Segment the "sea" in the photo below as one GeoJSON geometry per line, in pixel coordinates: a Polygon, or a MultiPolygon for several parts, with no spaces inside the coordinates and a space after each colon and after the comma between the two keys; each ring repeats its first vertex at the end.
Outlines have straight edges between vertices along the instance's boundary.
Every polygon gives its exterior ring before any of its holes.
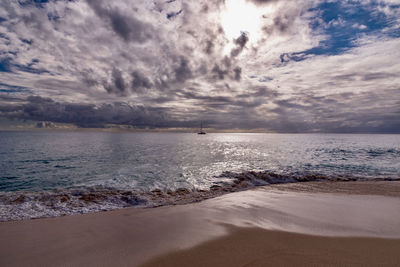
{"type": "Polygon", "coordinates": [[[148,133],[77,131],[28,131],[8,132],[0,132],[0,220],[5,221],[60,216],[117,209],[127,207],[147,208],[160,206],[190,203],[232,192],[251,189],[256,186],[268,186],[269,184],[320,181],[400,180],[400,135],[360,134],[280,134],[258,133],[209,133],[205,136],[192,133],[148,133]]]}

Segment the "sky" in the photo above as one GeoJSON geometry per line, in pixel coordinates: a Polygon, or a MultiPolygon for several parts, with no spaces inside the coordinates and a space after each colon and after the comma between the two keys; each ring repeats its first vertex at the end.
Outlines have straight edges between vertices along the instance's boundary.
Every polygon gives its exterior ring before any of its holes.
{"type": "Polygon", "coordinates": [[[73,124],[79,127],[101,128],[110,125],[126,125],[143,129],[198,128],[201,120],[205,127],[223,130],[238,129],[245,131],[260,129],[268,132],[291,133],[312,132],[357,133],[400,133],[400,0],[353,1],[315,0],[303,1],[285,0],[116,0],[0,0],[0,121],[23,120],[73,124]]]}

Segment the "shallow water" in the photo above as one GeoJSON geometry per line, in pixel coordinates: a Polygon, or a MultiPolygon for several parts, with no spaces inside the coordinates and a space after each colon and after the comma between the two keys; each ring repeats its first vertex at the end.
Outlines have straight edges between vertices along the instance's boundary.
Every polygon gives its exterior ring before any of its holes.
{"type": "MultiPolygon", "coordinates": [[[[182,200],[181,196],[196,192],[195,200],[212,197],[227,191],[237,191],[237,188],[223,189],[239,179],[237,173],[252,171],[260,171],[268,174],[268,178],[246,177],[246,184],[240,184],[241,190],[252,185],[266,184],[276,182],[297,182],[291,178],[312,176],[321,179],[334,179],[338,177],[377,179],[391,178],[396,179],[400,177],[400,135],[354,135],[332,134],[231,134],[223,133],[202,135],[178,133],[116,133],[94,132],[0,132],[0,192],[0,217],[4,218],[6,213],[20,214],[15,219],[19,218],[33,207],[33,213],[27,217],[56,215],[116,208],[124,206],[138,205],[151,206],[169,204],[182,200]],[[157,189],[150,196],[144,194],[157,189]]],[[[185,197],[187,202],[194,201],[192,197],[185,197]]]]}
{"type": "Polygon", "coordinates": [[[207,188],[216,181],[215,176],[227,171],[237,172],[254,170],[261,171],[265,170],[280,173],[316,173],[329,176],[338,174],[379,178],[400,176],[400,135],[333,135],[303,134],[299,135],[279,134],[209,134],[205,136],[199,136],[195,134],[143,133],[117,133],[71,132],[58,133],[48,132],[1,132],[0,137],[1,142],[0,153],[0,190],[4,191],[52,189],[99,185],[121,189],[148,189],[207,188]]]}

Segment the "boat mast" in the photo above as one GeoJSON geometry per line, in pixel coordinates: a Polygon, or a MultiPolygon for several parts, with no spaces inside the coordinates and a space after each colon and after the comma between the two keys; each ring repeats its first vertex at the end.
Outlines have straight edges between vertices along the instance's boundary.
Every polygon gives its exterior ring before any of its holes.
{"type": "Polygon", "coordinates": [[[200,128],[200,132],[198,132],[198,134],[205,135],[206,134],[203,130],[203,123],[201,120],[200,128]]]}

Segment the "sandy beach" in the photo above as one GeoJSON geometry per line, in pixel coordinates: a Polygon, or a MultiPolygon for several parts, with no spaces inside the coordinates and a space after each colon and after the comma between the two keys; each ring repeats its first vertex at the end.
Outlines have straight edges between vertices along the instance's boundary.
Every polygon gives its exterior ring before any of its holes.
{"type": "Polygon", "coordinates": [[[337,0],[319,0],[299,1],[277,0],[0,0],[0,267],[49,267],[224,266],[230,267],[259,266],[400,266],[400,0],[343,1],[337,0]]]}
{"type": "Polygon", "coordinates": [[[230,228],[229,235],[205,243],[191,249],[175,252],[153,259],[142,266],[259,266],[398,266],[400,262],[399,248],[400,244],[399,240],[395,240],[372,238],[337,238],[306,235],[276,231],[271,231],[254,228],[230,228]]]}
{"type": "Polygon", "coordinates": [[[285,266],[289,265],[306,266],[312,265],[329,266],[399,266],[400,260],[400,182],[352,182],[328,183],[314,182],[313,183],[274,185],[230,194],[193,204],[146,209],[130,208],[107,212],[52,218],[7,222],[0,222],[0,266],[137,266],[141,265],[150,266],[285,266]]]}

